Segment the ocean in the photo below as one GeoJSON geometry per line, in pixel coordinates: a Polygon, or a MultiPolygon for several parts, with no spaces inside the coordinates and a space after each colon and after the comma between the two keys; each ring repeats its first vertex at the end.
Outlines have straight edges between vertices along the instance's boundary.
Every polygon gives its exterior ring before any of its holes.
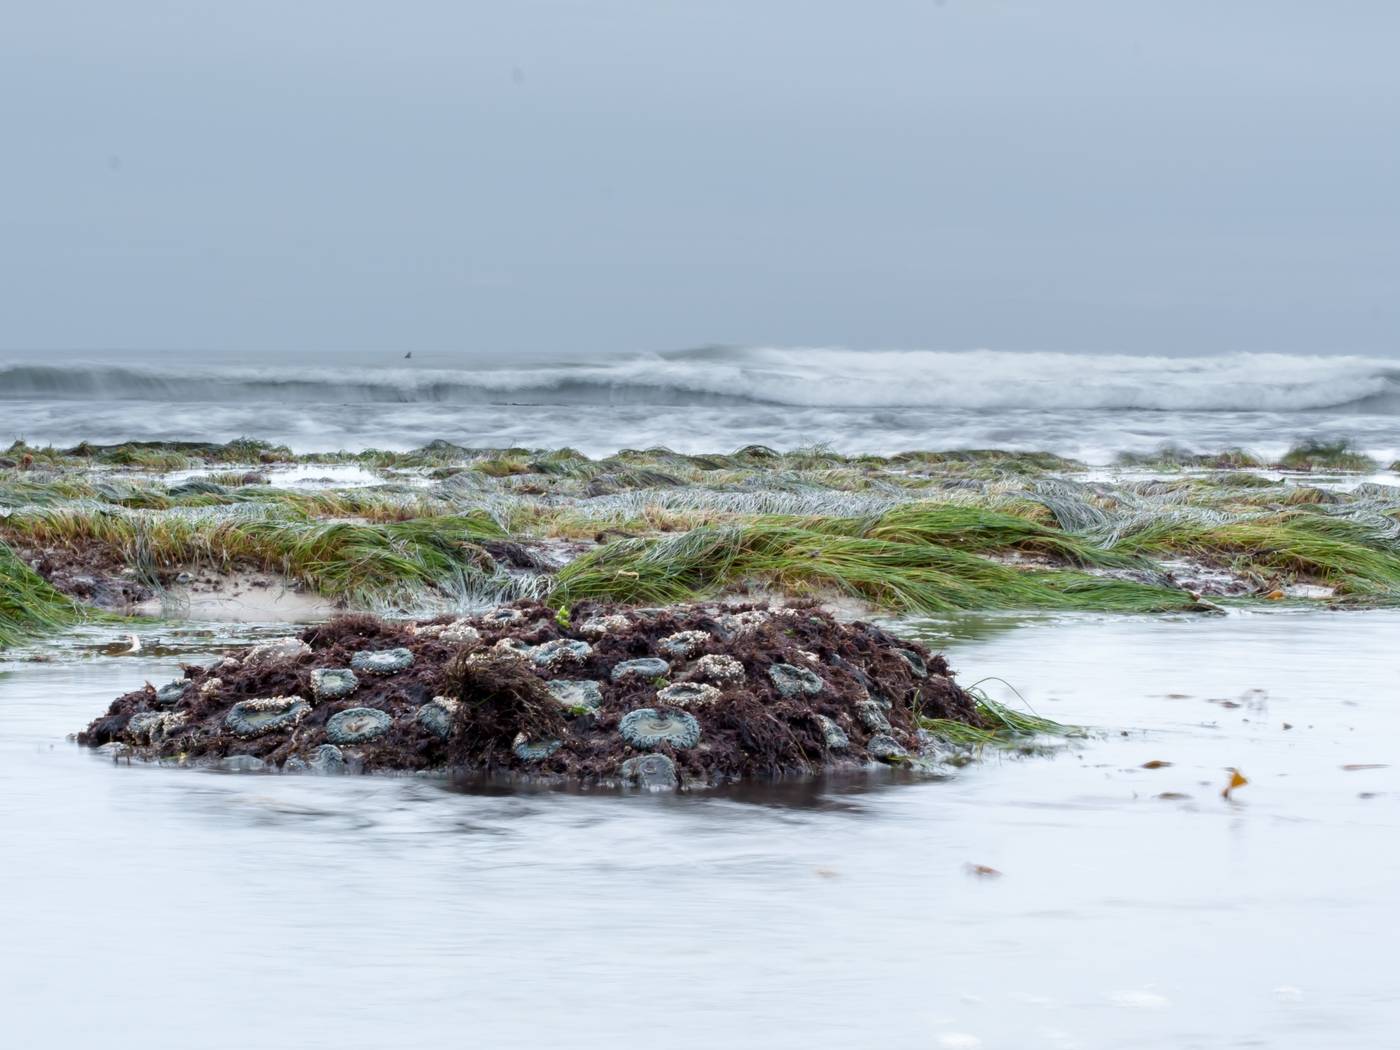
{"type": "Polygon", "coordinates": [[[681,452],[715,452],[758,443],[783,450],[820,444],[850,454],[887,454],[916,449],[991,448],[1050,451],[1097,465],[1171,444],[1202,453],[1238,446],[1271,458],[1300,440],[1347,440],[1384,463],[1400,456],[1400,362],[1377,357],[1245,353],[1208,356],[1089,355],[1001,351],[853,350],[837,348],[714,347],[666,353],[510,358],[499,355],[430,353],[246,355],[228,352],[11,353],[0,357],[0,438],[63,446],[131,440],[229,440],[243,435],[286,444],[297,452],[413,448],[437,438],[470,447],[572,447],[595,457],[626,448],[668,447],[681,452]]]}
{"type": "MultiPolygon", "coordinates": [[[[973,472],[917,477],[847,465],[829,480],[818,467],[718,471],[689,506],[641,469],[630,492],[624,474],[516,477],[460,472],[276,464],[211,473],[218,463],[163,472],[39,456],[4,469],[0,536],[64,553],[65,527],[100,555],[109,523],[135,521],[132,544],[77,566],[83,574],[165,572],[158,618],[93,617],[0,651],[0,924],[14,1045],[239,1048],[267,1043],[342,1049],[470,1039],[488,1047],[612,1047],[635,1037],[681,1047],[857,1047],[895,1040],[947,1050],[1394,1047],[1400,1008],[1383,933],[1398,916],[1400,767],[1393,762],[1394,554],[1400,499],[1392,474],[1069,471],[1009,479],[973,472]],[[885,628],[947,654],[965,687],[1073,729],[1072,736],[972,752],[914,783],[883,775],[761,781],[686,793],[464,788],[443,776],[285,776],[144,763],[80,748],[71,737],[118,696],[329,616],[300,586],[188,595],[183,561],[158,567],[153,538],[169,522],[201,538],[252,520],[291,529],[309,521],[406,539],[368,516],[434,494],[460,513],[482,509],[529,522],[577,512],[576,546],[640,544],[761,496],[802,499],[855,520],[922,497],[971,514],[1010,498],[1082,547],[1163,523],[1209,539],[1205,525],[1279,520],[1331,530],[1272,532],[1269,551],[1215,541],[1215,574],[1237,577],[1248,596],[1158,613],[950,606],[944,614],[871,607],[885,628]],[[1289,563],[1298,536],[1316,547],[1289,563]]],[[[751,444],[872,454],[969,448],[1048,451],[1101,466],[1167,445],[1204,453],[1240,446],[1270,460],[1303,440],[1348,441],[1383,467],[1400,457],[1400,364],[1376,357],[1263,354],[1150,356],[743,347],[589,357],[472,354],[13,353],[0,359],[0,438],[38,445],[259,437],[304,452],[416,448],[436,439],[474,447],[574,448],[597,458],[627,447],[718,453],[751,444]]],[[[997,564],[977,558],[1003,515],[985,532],[926,544],[929,566],[1051,569],[1043,550],[997,549],[997,564]]],[[[186,557],[200,575],[229,567],[213,548],[186,557]]],[[[837,532],[803,550],[816,563],[837,532]]]]}

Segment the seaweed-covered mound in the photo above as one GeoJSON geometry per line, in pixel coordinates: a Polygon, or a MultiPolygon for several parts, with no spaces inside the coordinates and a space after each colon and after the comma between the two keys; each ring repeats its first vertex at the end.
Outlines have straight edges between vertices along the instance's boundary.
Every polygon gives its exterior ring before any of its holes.
{"type": "Polygon", "coordinates": [[[820,772],[882,762],[899,764],[918,754],[920,717],[980,724],[972,698],[954,683],[945,659],[867,623],[841,623],[814,603],[791,606],[697,604],[651,609],[582,603],[566,619],[544,605],[523,602],[476,617],[403,624],[355,614],[307,629],[297,638],[259,645],[205,667],[187,666],[183,682],[126,693],[78,737],[92,748],[118,742],[144,758],[295,771],[500,771],[583,783],[714,784],[741,778],[820,772]]]}

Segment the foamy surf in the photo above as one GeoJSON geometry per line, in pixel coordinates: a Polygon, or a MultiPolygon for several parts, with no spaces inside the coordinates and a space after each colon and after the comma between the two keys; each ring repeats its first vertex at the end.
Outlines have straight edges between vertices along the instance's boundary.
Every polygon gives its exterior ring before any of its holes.
{"type": "Polygon", "coordinates": [[[1326,409],[1400,409],[1400,371],[1393,362],[1371,357],[1262,354],[1180,357],[1156,357],[977,350],[959,352],[756,347],[623,356],[513,367],[491,366],[460,368],[297,366],[164,366],[93,361],[58,364],[22,360],[0,365],[0,398],[8,400],[150,400],[205,403],[358,404],[624,403],[665,405],[762,403],[778,405],[843,408],[1080,409],[1191,412],[1265,411],[1282,413],[1326,409]]]}
{"type": "Polygon", "coordinates": [[[1380,462],[1390,463],[1400,449],[1400,373],[1390,361],[1370,358],[1254,354],[1177,358],[996,352],[854,351],[841,349],[711,348],[684,352],[512,366],[494,362],[454,369],[396,361],[394,367],[171,365],[166,363],[14,361],[0,365],[0,438],[63,446],[136,440],[228,440],[247,435],[282,443],[299,452],[415,448],[436,437],[476,447],[574,447],[590,455],[662,445],[686,452],[722,451],[753,443],[788,449],[820,443],[846,453],[888,454],[912,449],[983,448],[1049,451],[1098,465],[1170,444],[1202,452],[1237,446],[1274,458],[1298,440],[1347,438],[1380,462]]]}

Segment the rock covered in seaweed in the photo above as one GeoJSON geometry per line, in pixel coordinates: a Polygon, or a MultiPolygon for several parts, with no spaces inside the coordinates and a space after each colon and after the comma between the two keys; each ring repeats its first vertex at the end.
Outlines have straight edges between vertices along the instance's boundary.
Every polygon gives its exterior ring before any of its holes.
{"type": "Polygon", "coordinates": [[[114,743],[142,758],[287,771],[504,771],[531,778],[650,786],[716,784],[734,779],[858,768],[877,762],[902,763],[920,752],[918,715],[979,725],[973,699],[955,684],[944,659],[867,623],[841,623],[813,603],[790,609],[699,604],[644,610],[584,603],[562,616],[539,604],[523,602],[480,616],[404,624],[356,614],[307,628],[302,634],[227,657],[206,668],[186,667],[186,677],[161,695],[151,686],[123,695],[78,738],[92,748],[114,743]]]}

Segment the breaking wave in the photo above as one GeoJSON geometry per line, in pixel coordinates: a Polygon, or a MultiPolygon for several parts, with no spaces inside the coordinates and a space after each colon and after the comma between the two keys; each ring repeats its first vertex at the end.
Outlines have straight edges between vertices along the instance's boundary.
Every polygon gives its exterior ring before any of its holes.
{"type": "Polygon", "coordinates": [[[0,363],[0,400],[124,400],[232,404],[598,404],[715,405],[757,403],[812,408],[914,408],[1177,411],[1184,412],[1351,410],[1386,414],[1400,412],[1400,369],[1394,361],[1367,357],[1260,354],[1184,357],[971,351],[859,351],[824,348],[709,348],[699,350],[510,367],[442,368],[157,366],[95,362],[63,364],[0,363]]]}

